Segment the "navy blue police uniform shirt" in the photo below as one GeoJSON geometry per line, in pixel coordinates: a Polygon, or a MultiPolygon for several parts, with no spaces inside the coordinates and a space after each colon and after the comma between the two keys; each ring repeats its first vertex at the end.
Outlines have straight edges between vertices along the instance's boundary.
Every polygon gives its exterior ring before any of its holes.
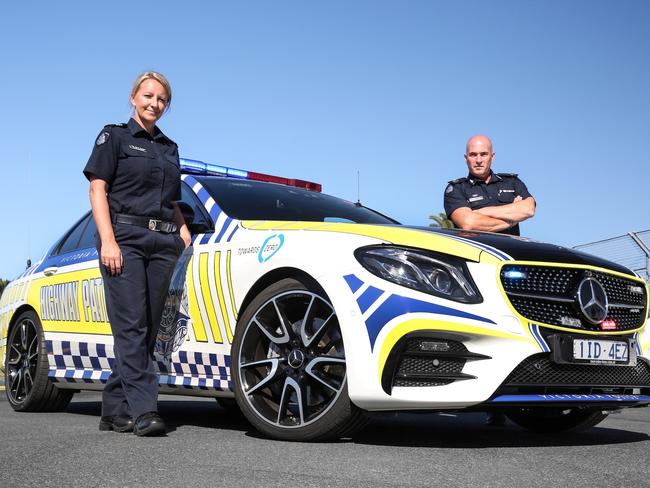
{"type": "Polygon", "coordinates": [[[118,213],[153,218],[166,221],[173,221],[175,212],[171,203],[180,199],[180,169],[178,149],[177,145],[156,127],[154,136],[150,135],[132,117],[127,124],[113,124],[105,126],[98,135],[91,155],[83,171],[88,180],[93,174],[108,183],[108,199],[111,216],[118,213]]]}
{"type": "MultiPolygon", "coordinates": [[[[517,174],[491,172],[490,182],[486,183],[469,175],[449,182],[444,195],[444,205],[446,213],[449,219],[453,211],[459,208],[468,207],[473,211],[484,207],[505,205],[513,202],[516,196],[520,196],[524,199],[532,196],[523,182],[518,178],[517,174]]],[[[520,236],[519,223],[510,228],[501,231],[501,233],[520,236]]]]}

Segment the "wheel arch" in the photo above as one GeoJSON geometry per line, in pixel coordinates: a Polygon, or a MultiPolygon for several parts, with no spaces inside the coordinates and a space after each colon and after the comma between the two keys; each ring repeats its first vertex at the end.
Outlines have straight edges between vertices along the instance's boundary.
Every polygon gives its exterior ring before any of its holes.
{"type": "MultiPolygon", "coordinates": [[[[35,354],[31,354],[31,345],[26,357],[22,351],[23,358],[28,357],[29,365],[23,367],[29,369],[29,375],[31,379],[29,391],[27,389],[27,382],[23,380],[23,391],[18,390],[21,384],[19,379],[15,392],[18,396],[14,398],[12,389],[8,386],[6,390],[9,403],[14,410],[23,412],[36,411],[61,411],[67,406],[75,391],[71,390],[59,390],[49,378],[49,366],[47,342],[39,315],[35,308],[26,303],[15,310],[8,325],[7,334],[8,339],[19,322],[17,319],[28,313],[34,313],[34,342],[37,338],[35,354]],[[32,366],[32,357],[36,358],[32,366]]],[[[10,372],[7,367],[3,373],[6,381],[10,372]]],[[[7,349],[2,360],[6,367],[7,356],[7,349]]],[[[27,378],[24,370],[21,377],[27,378]]],[[[7,380],[7,385],[11,384],[7,380]]]]}
{"type": "MultiPolygon", "coordinates": [[[[251,318],[259,307],[266,306],[270,300],[300,291],[313,296],[318,295],[324,300],[331,303],[331,299],[322,284],[312,275],[300,269],[289,267],[282,267],[270,271],[262,276],[251,286],[242,302],[239,315],[241,326],[238,330],[233,341],[231,371],[235,396],[237,403],[246,417],[256,429],[265,434],[278,439],[306,441],[322,440],[350,435],[365,425],[367,419],[362,411],[348,397],[345,377],[341,377],[340,384],[329,389],[335,390],[335,396],[325,396],[326,407],[316,414],[315,418],[309,419],[307,424],[302,424],[302,407],[300,407],[301,424],[296,429],[274,423],[272,419],[283,417],[288,410],[280,397],[273,393],[277,401],[266,398],[263,409],[259,410],[258,402],[250,399],[254,394],[246,391],[246,374],[239,367],[242,351],[247,347],[247,324],[253,322],[251,318]],[[267,409],[277,410],[269,416],[267,409]]],[[[282,372],[282,368],[275,366],[260,377],[276,374],[276,368],[296,385],[300,383],[299,391],[303,391],[303,374],[282,372]]],[[[286,359],[290,356],[289,350],[305,349],[298,344],[299,340],[286,343],[288,348],[282,353],[286,359]]],[[[257,352],[253,355],[247,353],[245,361],[253,361],[249,365],[258,364],[257,352]]],[[[345,341],[339,329],[337,351],[343,352],[342,345],[345,341]]],[[[263,358],[268,354],[266,345],[260,349],[255,346],[254,351],[262,351],[263,358]]],[[[324,346],[328,352],[334,341],[324,341],[324,346]]],[[[318,355],[317,346],[305,353],[318,355]]],[[[260,376],[256,373],[254,383],[259,381],[260,376]]],[[[331,317],[329,310],[327,311],[323,318],[331,317]]],[[[303,305],[312,307],[308,299],[303,305]]],[[[265,341],[265,334],[257,332],[265,341]]],[[[306,348],[311,347],[303,342],[306,348]]],[[[298,320],[303,316],[299,313],[298,320]]],[[[337,321],[336,328],[340,329],[337,321]]]]}
{"type": "Polygon", "coordinates": [[[318,287],[321,292],[329,299],[328,295],[323,288],[313,276],[306,272],[300,269],[292,267],[281,267],[270,271],[259,278],[248,291],[239,308],[238,316],[241,316],[254,298],[263,290],[272,284],[287,278],[292,278],[302,282],[306,282],[318,287]]]}
{"type": "Polygon", "coordinates": [[[40,321],[40,316],[34,307],[28,304],[23,304],[14,311],[10,321],[9,322],[7,328],[7,336],[8,336],[13,327],[16,323],[18,318],[26,311],[31,311],[35,313],[40,321]]]}
{"type": "MultiPolygon", "coordinates": [[[[23,304],[14,311],[7,325],[6,331],[6,335],[7,343],[8,345],[9,336],[18,319],[24,312],[29,311],[33,311],[38,317],[38,314],[35,309],[31,305],[27,304],[23,304]]],[[[4,374],[6,355],[7,357],[7,344],[4,349],[0,349],[0,373],[4,374]]],[[[0,335],[2,332],[0,330],[0,335]]]]}
{"type": "MultiPolygon", "coordinates": [[[[14,311],[7,325],[6,332],[7,344],[8,344],[10,334],[18,319],[23,313],[27,311],[31,311],[35,313],[38,318],[38,314],[34,307],[28,304],[23,304],[14,311]]],[[[0,372],[4,373],[6,356],[7,356],[7,346],[5,344],[5,349],[0,351],[0,372]]]]}

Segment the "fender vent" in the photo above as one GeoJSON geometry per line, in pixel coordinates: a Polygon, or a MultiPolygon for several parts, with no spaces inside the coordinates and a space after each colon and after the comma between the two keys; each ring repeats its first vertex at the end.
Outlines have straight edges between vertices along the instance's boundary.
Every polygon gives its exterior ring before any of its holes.
{"type": "Polygon", "coordinates": [[[382,387],[386,393],[391,394],[393,387],[419,387],[442,386],[461,380],[476,378],[462,372],[466,362],[472,360],[489,359],[488,356],[472,353],[460,342],[438,337],[425,335],[419,332],[417,336],[407,335],[398,342],[389,355],[382,376],[382,387]]]}

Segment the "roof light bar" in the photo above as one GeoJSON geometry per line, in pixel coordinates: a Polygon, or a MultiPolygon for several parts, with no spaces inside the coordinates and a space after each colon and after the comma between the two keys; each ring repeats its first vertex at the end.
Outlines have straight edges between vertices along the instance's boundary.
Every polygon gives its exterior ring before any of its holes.
{"type": "Polygon", "coordinates": [[[275,176],[261,173],[253,172],[207,163],[201,161],[184,158],[180,158],[180,166],[183,173],[211,176],[216,176],[229,177],[269,182],[301,188],[317,192],[321,192],[322,188],[321,184],[298,179],[293,179],[275,176]]]}

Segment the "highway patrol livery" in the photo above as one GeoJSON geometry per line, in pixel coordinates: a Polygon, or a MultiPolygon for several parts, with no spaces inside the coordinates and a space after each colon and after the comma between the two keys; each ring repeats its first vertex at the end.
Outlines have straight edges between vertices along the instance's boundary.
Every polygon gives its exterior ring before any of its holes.
{"type": "MultiPolygon", "coordinates": [[[[182,159],[182,209],[193,235],[192,245],[184,251],[175,268],[155,346],[160,392],[215,397],[224,404],[233,399],[254,427],[269,437],[291,440],[317,440],[348,436],[364,426],[371,411],[500,410],[521,427],[545,432],[588,428],[603,420],[611,410],[650,404],[650,337],[644,326],[649,312],[647,283],[624,267],[584,253],[523,238],[488,233],[404,226],[363,206],[323,194],[317,184],[182,159]]],[[[115,358],[95,245],[95,225],[88,212],[37,262],[8,285],[0,300],[0,350],[8,400],[16,411],[63,410],[76,390],[102,390],[115,358]]]]}

